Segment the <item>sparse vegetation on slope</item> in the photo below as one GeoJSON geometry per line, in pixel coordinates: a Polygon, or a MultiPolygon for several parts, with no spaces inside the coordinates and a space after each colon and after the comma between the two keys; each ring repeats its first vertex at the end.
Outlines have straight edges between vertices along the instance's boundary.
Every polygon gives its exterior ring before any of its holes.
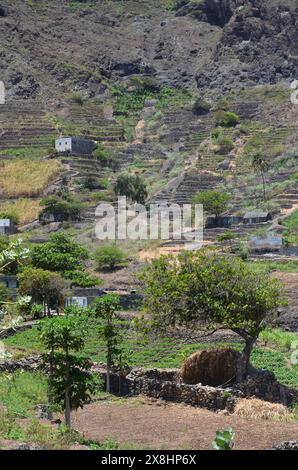
{"type": "Polygon", "coordinates": [[[10,161],[1,161],[0,185],[3,195],[9,198],[18,197],[32,197],[39,196],[49,183],[58,175],[62,168],[61,162],[55,160],[43,161],[38,161],[26,159],[18,159],[10,161]]]}

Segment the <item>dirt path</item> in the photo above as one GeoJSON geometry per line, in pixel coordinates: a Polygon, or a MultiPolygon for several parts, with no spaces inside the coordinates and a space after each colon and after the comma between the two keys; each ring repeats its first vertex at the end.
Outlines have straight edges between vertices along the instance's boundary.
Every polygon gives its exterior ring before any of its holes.
{"type": "Polygon", "coordinates": [[[245,419],[234,416],[229,416],[178,404],[171,404],[147,399],[133,398],[114,403],[102,402],[86,406],[81,410],[74,414],[74,427],[90,439],[99,440],[110,438],[122,443],[132,443],[148,449],[194,449],[198,450],[209,449],[216,432],[219,428],[232,427],[236,433],[235,444],[235,449],[264,449],[269,448],[274,444],[289,440],[298,438],[298,422],[280,422],[261,420],[245,419]]]}

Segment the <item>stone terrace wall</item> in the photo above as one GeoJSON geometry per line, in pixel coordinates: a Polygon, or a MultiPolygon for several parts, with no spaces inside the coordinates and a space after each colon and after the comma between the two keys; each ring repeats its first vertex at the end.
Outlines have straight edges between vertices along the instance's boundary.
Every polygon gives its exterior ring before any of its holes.
{"type": "MultiPolygon", "coordinates": [[[[200,384],[190,385],[181,382],[181,380],[178,369],[153,369],[133,368],[128,374],[119,376],[118,372],[112,372],[111,377],[111,392],[120,395],[137,395],[142,394],[154,398],[169,401],[189,404],[193,406],[205,408],[213,411],[226,409],[227,411],[232,412],[237,398],[254,397],[264,400],[277,403],[281,403],[287,406],[298,401],[298,390],[290,389],[278,382],[272,373],[265,371],[256,371],[254,375],[248,377],[246,381],[228,388],[218,387],[204,386],[200,384]]],[[[17,361],[7,361],[0,364],[0,372],[12,372],[19,370],[33,371],[39,368],[41,361],[39,356],[28,358],[24,358],[17,361]]],[[[106,370],[103,364],[98,365],[94,364],[92,368],[92,372],[101,376],[104,386],[106,381],[106,370]]]]}

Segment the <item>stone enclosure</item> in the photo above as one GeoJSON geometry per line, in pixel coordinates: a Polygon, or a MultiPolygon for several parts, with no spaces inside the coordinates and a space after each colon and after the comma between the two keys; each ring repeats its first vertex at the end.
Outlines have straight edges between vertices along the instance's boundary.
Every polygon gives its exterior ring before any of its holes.
{"type": "MultiPolygon", "coordinates": [[[[114,371],[111,375],[111,393],[123,396],[144,395],[154,398],[179,403],[185,403],[192,406],[204,408],[212,411],[225,410],[232,413],[237,398],[252,397],[275,403],[280,403],[286,406],[298,401],[298,391],[289,388],[279,383],[271,372],[263,370],[257,370],[242,383],[227,387],[213,387],[199,384],[193,385],[186,384],[182,382],[179,369],[155,369],[133,368],[124,376],[114,371]]],[[[18,370],[35,371],[40,367],[40,357],[36,356],[13,361],[0,362],[0,372],[14,372],[18,370]]],[[[106,376],[106,368],[102,365],[93,364],[93,372],[100,375],[105,386],[106,376]]]]}

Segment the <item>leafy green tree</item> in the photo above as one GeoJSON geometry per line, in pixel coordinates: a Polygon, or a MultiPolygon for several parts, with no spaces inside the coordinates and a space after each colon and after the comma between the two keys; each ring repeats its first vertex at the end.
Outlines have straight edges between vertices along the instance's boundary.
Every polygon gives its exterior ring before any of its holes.
{"type": "Polygon", "coordinates": [[[51,236],[49,242],[34,246],[32,250],[32,263],[35,267],[62,273],[72,271],[83,270],[84,266],[84,260],[88,259],[88,251],[82,246],[64,233],[59,233],[51,236]]]}
{"type": "Polygon", "coordinates": [[[145,310],[151,318],[152,327],[161,330],[171,327],[179,327],[185,325],[190,328],[197,328],[203,323],[209,328],[216,330],[221,328],[230,329],[241,337],[245,343],[237,369],[236,381],[240,382],[246,377],[252,349],[261,331],[272,316],[277,307],[282,304],[283,300],[281,287],[277,280],[271,278],[264,274],[257,273],[240,259],[226,255],[220,255],[209,250],[203,250],[196,252],[183,252],[176,258],[172,256],[165,256],[153,261],[144,271],[141,277],[145,298],[145,310]]]}
{"type": "Polygon", "coordinates": [[[70,281],[71,287],[75,286],[76,287],[89,288],[102,284],[103,281],[100,279],[90,275],[82,271],[76,270],[78,271],[65,271],[63,274],[66,279],[70,281]]]}
{"type": "Polygon", "coordinates": [[[94,305],[94,317],[100,321],[99,326],[99,337],[104,339],[106,347],[106,365],[107,369],[106,384],[106,391],[110,393],[110,376],[111,368],[114,364],[116,359],[119,355],[121,350],[120,345],[122,338],[119,328],[115,322],[120,305],[119,296],[114,294],[108,294],[98,298],[94,305]]]}
{"type": "Polygon", "coordinates": [[[266,186],[265,175],[269,170],[270,166],[269,162],[266,157],[265,157],[260,153],[256,153],[252,158],[252,166],[254,170],[257,174],[260,174],[262,179],[263,193],[263,200],[266,201],[266,186]]]}
{"type": "Polygon", "coordinates": [[[19,292],[24,295],[27,295],[31,297],[32,303],[42,303],[44,306],[44,314],[50,314],[50,309],[55,307],[58,311],[63,302],[64,298],[63,293],[66,286],[65,282],[60,274],[39,268],[27,267],[18,275],[20,286],[19,292]]]}
{"type": "Polygon", "coordinates": [[[65,415],[65,424],[70,430],[71,426],[71,411],[77,409],[90,401],[97,384],[90,371],[92,363],[89,359],[82,355],[82,351],[85,345],[86,332],[85,321],[80,318],[67,316],[63,318],[57,318],[43,320],[40,325],[40,337],[47,352],[43,356],[43,361],[44,367],[49,373],[49,401],[51,405],[59,405],[64,409],[65,415]]]}
{"type": "Polygon", "coordinates": [[[114,190],[115,194],[121,196],[125,196],[132,201],[140,204],[144,204],[148,195],[145,182],[143,180],[139,175],[121,174],[117,178],[114,190]]]}
{"type": "Polygon", "coordinates": [[[107,267],[112,271],[116,266],[123,265],[126,261],[127,257],[125,253],[121,249],[116,246],[111,245],[107,245],[98,248],[94,253],[94,257],[96,261],[98,269],[101,269],[107,267]]]}
{"type": "Polygon", "coordinates": [[[211,215],[215,215],[217,219],[222,214],[227,210],[229,201],[231,197],[228,193],[210,190],[205,190],[207,191],[202,191],[196,194],[193,198],[193,203],[198,204],[202,204],[205,212],[211,215]]]}

